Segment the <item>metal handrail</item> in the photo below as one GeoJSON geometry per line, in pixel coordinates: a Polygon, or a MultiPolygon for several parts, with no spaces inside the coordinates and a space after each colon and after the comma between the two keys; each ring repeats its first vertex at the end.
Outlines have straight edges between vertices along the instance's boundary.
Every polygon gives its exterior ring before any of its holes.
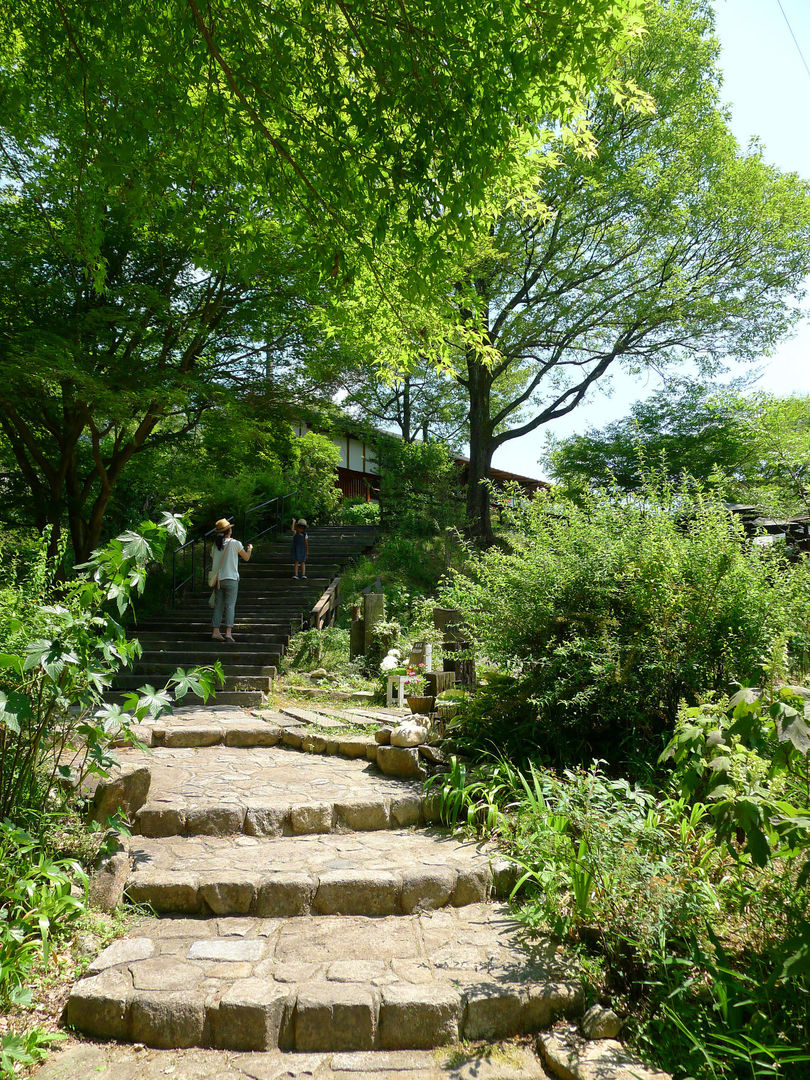
{"type": "Polygon", "coordinates": [[[206,543],[216,530],[212,528],[206,532],[193,538],[174,550],[172,554],[172,570],[171,607],[175,605],[178,593],[190,583],[192,590],[196,583],[196,563],[195,554],[197,545],[201,546],[200,558],[202,582],[205,582],[206,543]],[[178,571],[178,556],[190,549],[190,556],[191,566],[189,575],[181,581],[177,581],[178,571]]]}
{"type": "MultiPolygon", "coordinates": [[[[175,549],[172,554],[171,607],[175,606],[179,593],[190,584],[192,591],[197,583],[198,563],[201,585],[206,584],[207,543],[217,530],[213,528],[194,537],[175,549]],[[187,558],[190,552],[190,571],[182,580],[178,580],[179,570],[179,558],[187,558]],[[201,550],[197,556],[198,544],[201,550]]],[[[290,492],[247,509],[242,518],[242,533],[245,544],[253,542],[280,527],[285,515],[285,506],[289,506],[296,492],[290,492]],[[249,517],[267,509],[277,503],[275,511],[269,524],[261,530],[248,535],[247,525],[249,517]]],[[[228,520],[234,523],[233,515],[229,515],[228,520]]]]}
{"type": "Polygon", "coordinates": [[[245,513],[243,519],[243,533],[246,542],[254,542],[269,532],[278,530],[281,526],[285,516],[285,506],[289,506],[296,492],[290,492],[266,501],[248,509],[245,513]],[[275,510],[269,524],[259,531],[250,533],[248,529],[248,518],[265,510],[275,504],[275,510]]]}

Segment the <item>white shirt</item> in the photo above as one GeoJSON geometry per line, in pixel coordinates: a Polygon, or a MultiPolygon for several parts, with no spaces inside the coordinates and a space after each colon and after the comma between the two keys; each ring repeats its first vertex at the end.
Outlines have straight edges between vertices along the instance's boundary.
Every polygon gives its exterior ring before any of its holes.
{"type": "Polygon", "coordinates": [[[242,543],[233,538],[225,538],[221,552],[214,544],[212,571],[217,572],[220,580],[239,580],[238,568],[239,554],[244,549],[242,543]]]}

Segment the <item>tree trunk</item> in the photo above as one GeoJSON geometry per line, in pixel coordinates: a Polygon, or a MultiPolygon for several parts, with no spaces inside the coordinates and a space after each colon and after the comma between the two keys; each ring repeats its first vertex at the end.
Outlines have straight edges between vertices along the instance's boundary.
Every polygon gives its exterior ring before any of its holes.
{"type": "Polygon", "coordinates": [[[467,497],[466,510],[468,534],[481,546],[490,546],[494,541],[491,518],[491,495],[489,485],[481,482],[488,480],[494,450],[490,417],[491,373],[476,357],[468,356],[468,381],[470,408],[469,416],[470,426],[470,460],[467,483],[467,497]]]}
{"type": "Polygon", "coordinates": [[[403,382],[402,409],[402,422],[401,427],[403,440],[406,444],[410,444],[413,440],[413,436],[411,432],[411,414],[410,377],[406,376],[403,382]]]}

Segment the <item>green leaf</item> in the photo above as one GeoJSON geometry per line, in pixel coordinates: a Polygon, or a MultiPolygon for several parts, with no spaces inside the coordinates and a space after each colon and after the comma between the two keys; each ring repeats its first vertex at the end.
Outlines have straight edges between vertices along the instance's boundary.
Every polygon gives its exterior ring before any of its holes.
{"type": "Polygon", "coordinates": [[[781,743],[790,743],[797,752],[805,756],[810,752],[810,728],[804,716],[795,710],[791,710],[793,715],[785,714],[784,718],[777,719],[776,724],[777,737],[781,743]]]}
{"type": "Polygon", "coordinates": [[[154,717],[158,717],[165,712],[172,712],[171,700],[167,691],[165,690],[158,691],[150,685],[139,688],[138,711],[146,710],[154,717]]]}
{"type": "Polygon", "coordinates": [[[19,675],[23,675],[23,658],[15,654],[10,654],[0,653],[0,668],[12,669],[19,675]]]}

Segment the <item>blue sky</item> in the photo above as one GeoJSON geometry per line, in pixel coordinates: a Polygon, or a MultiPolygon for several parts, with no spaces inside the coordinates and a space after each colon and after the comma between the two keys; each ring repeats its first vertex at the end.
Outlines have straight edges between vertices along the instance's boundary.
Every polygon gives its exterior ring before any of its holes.
{"type": "MultiPolygon", "coordinates": [[[[810,79],[777,0],[714,0],[717,31],[721,44],[720,64],[724,78],[722,96],[731,109],[731,125],[740,143],[746,145],[755,136],[763,145],[765,158],[782,169],[810,178],[810,79]]],[[[601,426],[627,414],[632,403],[661,385],[653,375],[647,378],[615,377],[610,396],[597,391],[569,416],[546,429],[561,437],[584,430],[590,426],[601,426]]],[[[771,357],[762,359],[760,387],[777,394],[810,393],[810,320],[805,320],[792,339],[782,344],[771,357]]],[[[538,463],[545,437],[541,432],[507,444],[495,455],[495,466],[531,476],[544,475],[538,463]]],[[[810,0],[780,0],[805,59],[810,66],[810,0]]]]}

